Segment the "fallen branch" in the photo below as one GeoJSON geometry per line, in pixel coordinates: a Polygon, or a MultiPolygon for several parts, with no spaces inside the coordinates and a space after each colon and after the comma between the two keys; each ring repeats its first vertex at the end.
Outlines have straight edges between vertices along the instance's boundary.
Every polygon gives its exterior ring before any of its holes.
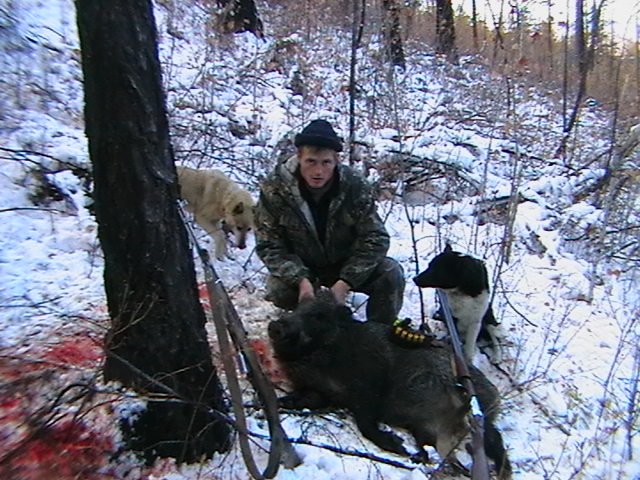
{"type": "Polygon", "coordinates": [[[361,458],[389,465],[398,468],[408,470],[412,470],[417,467],[408,465],[401,462],[389,459],[367,452],[363,452],[349,448],[345,449],[331,445],[325,444],[318,444],[303,438],[289,440],[295,444],[301,444],[311,446],[328,450],[339,454],[361,458]]]}
{"type": "MultiPolygon", "coordinates": [[[[327,444],[315,443],[303,437],[295,439],[288,438],[288,441],[295,444],[305,445],[324,449],[343,455],[357,457],[407,470],[414,470],[417,466],[408,465],[404,463],[376,455],[369,452],[363,452],[350,448],[346,448],[346,449],[327,444]]],[[[269,440],[269,437],[265,435],[253,432],[249,432],[250,435],[261,439],[269,440]]]]}
{"type": "Polygon", "coordinates": [[[4,213],[14,211],[41,211],[53,213],[66,214],[70,213],[59,209],[39,207],[12,207],[8,208],[0,209],[0,213],[4,213]]]}
{"type": "Polygon", "coordinates": [[[0,152],[5,152],[14,156],[7,157],[5,156],[0,156],[1,159],[14,161],[31,163],[42,169],[43,173],[51,174],[66,170],[80,170],[85,171],[88,176],[90,170],[86,167],[68,160],[63,160],[57,157],[41,152],[25,149],[13,149],[4,147],[0,147],[0,152]],[[38,157],[54,161],[61,168],[55,169],[47,168],[37,161],[30,158],[31,156],[38,157]]]}

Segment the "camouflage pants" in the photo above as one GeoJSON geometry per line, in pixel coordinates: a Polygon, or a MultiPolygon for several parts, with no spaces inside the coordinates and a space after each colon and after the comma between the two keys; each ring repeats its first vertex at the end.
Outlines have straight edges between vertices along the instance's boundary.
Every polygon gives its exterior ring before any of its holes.
{"type": "MultiPolygon", "coordinates": [[[[396,320],[402,305],[405,284],[403,267],[393,259],[386,257],[380,262],[367,280],[360,285],[351,287],[353,291],[368,295],[366,314],[367,320],[390,324],[396,320]]],[[[297,286],[286,283],[275,277],[269,276],[266,283],[267,291],[266,299],[274,303],[277,307],[287,310],[293,310],[297,306],[299,290],[297,286]]],[[[323,286],[330,287],[338,280],[339,268],[335,271],[318,273],[316,279],[311,279],[316,287],[323,286]]]]}

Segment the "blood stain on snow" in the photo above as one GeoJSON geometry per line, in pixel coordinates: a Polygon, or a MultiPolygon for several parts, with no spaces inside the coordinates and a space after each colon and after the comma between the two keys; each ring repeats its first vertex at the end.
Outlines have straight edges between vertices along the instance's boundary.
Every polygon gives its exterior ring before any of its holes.
{"type": "Polygon", "coordinates": [[[103,349],[99,341],[89,336],[83,336],[78,335],[54,345],[44,353],[44,359],[56,363],[70,366],[85,367],[89,367],[93,366],[103,358],[103,349]]]}
{"type": "Polygon", "coordinates": [[[114,448],[113,442],[108,438],[95,432],[79,421],[69,420],[32,431],[30,436],[24,441],[20,447],[12,450],[0,461],[0,477],[25,480],[36,480],[44,478],[67,479],[74,479],[81,478],[88,480],[107,478],[99,472],[104,468],[109,454],[114,448]]]}
{"type": "Polygon", "coordinates": [[[104,475],[109,459],[115,447],[111,434],[72,417],[73,409],[67,414],[60,408],[65,404],[54,405],[51,401],[57,390],[65,387],[51,380],[57,378],[57,373],[66,370],[70,367],[93,370],[103,357],[103,351],[99,341],[85,334],[72,336],[52,346],[32,348],[27,352],[17,351],[0,359],[0,377],[8,387],[0,396],[0,435],[3,439],[3,449],[0,453],[0,479],[38,480],[48,478],[59,480],[75,479],[96,480],[113,477],[104,475]],[[57,419],[52,421],[55,416],[41,415],[51,408],[57,408],[57,419]]]}
{"type": "Polygon", "coordinates": [[[198,284],[198,292],[201,304],[204,310],[209,311],[211,310],[211,306],[207,284],[204,282],[198,284]]]}

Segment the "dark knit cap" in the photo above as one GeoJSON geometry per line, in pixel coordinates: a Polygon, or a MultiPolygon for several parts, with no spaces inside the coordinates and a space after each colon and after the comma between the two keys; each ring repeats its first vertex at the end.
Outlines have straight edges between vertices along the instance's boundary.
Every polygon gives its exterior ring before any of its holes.
{"type": "Polygon", "coordinates": [[[326,120],[318,119],[312,121],[298,134],[295,137],[294,143],[296,147],[299,147],[307,145],[328,148],[339,152],[343,151],[342,140],[336,133],[330,124],[326,120]]]}

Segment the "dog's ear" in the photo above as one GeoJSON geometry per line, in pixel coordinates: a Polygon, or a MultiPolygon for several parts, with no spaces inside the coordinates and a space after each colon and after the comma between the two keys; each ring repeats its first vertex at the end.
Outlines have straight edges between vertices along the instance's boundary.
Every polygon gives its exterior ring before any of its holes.
{"type": "Polygon", "coordinates": [[[242,202],[238,202],[240,203],[236,204],[232,211],[232,214],[235,215],[242,215],[244,211],[244,203],[242,202]]]}
{"type": "Polygon", "coordinates": [[[453,251],[453,250],[450,243],[446,243],[445,247],[444,252],[449,252],[453,251]]]}

